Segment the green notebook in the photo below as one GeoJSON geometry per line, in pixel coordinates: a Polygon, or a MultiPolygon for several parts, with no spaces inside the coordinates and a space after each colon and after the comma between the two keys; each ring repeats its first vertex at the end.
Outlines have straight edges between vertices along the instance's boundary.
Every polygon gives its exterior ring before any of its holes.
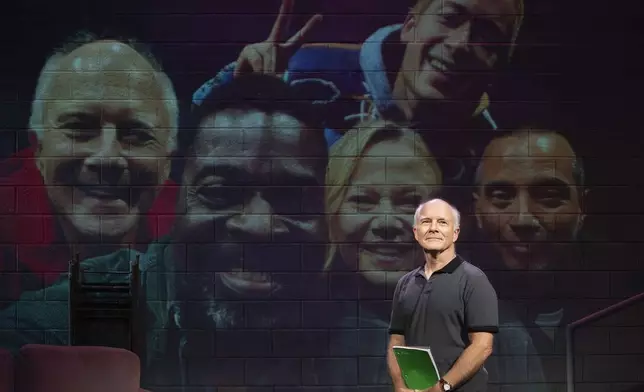
{"type": "Polygon", "coordinates": [[[414,347],[394,346],[393,349],[395,355],[407,388],[422,390],[430,388],[437,384],[440,378],[439,372],[429,348],[419,347],[414,347]]]}

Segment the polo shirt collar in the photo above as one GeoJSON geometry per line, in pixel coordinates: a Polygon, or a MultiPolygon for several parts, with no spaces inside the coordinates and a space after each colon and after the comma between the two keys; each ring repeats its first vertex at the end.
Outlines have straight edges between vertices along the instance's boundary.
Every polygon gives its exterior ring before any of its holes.
{"type": "MultiPolygon", "coordinates": [[[[457,254],[455,257],[440,270],[434,273],[453,273],[464,261],[461,256],[457,254]]],[[[414,269],[414,276],[423,276],[424,270],[424,264],[414,269]]]]}

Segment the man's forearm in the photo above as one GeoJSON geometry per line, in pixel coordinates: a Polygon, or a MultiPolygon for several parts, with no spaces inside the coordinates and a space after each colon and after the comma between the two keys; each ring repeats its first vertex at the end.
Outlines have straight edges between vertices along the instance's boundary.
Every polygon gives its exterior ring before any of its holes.
{"type": "Polygon", "coordinates": [[[456,386],[464,382],[476,374],[484,364],[487,358],[491,355],[492,351],[489,347],[471,344],[466,348],[453,366],[443,377],[450,385],[456,386]]]}
{"type": "Polygon", "coordinates": [[[391,379],[393,384],[396,388],[405,386],[401,371],[392,348],[391,344],[388,349],[387,359],[388,367],[391,379]]]}

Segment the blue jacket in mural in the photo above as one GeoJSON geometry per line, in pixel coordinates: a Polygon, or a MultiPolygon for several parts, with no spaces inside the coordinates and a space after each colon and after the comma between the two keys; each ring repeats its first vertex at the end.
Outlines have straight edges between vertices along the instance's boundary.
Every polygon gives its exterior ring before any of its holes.
{"type": "MultiPolygon", "coordinates": [[[[332,145],[344,132],[361,120],[380,117],[391,118],[398,110],[392,96],[392,87],[388,77],[383,51],[386,41],[396,42],[394,35],[401,30],[402,25],[398,24],[381,28],[374,33],[362,44],[312,44],[303,46],[291,57],[283,79],[292,85],[302,87],[305,96],[310,97],[325,113],[325,133],[328,145],[332,145]]],[[[193,104],[199,105],[211,90],[232,80],[235,63],[231,63],[225,67],[213,78],[200,87],[193,95],[193,104]]],[[[481,115],[489,127],[496,129],[496,125],[487,108],[483,104],[475,113],[481,115]]]]}

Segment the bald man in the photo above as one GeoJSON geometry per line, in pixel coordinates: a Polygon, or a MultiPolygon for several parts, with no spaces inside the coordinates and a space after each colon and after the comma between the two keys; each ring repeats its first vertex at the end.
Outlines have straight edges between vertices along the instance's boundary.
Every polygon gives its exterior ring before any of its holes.
{"type": "Polygon", "coordinates": [[[582,203],[583,198],[584,172],[581,161],[566,138],[555,131],[525,128],[510,134],[505,134],[492,140],[485,149],[478,168],[476,178],[476,189],[474,193],[475,211],[478,227],[499,253],[505,267],[509,269],[545,269],[553,266],[563,254],[560,246],[575,240],[583,222],[582,203]]]}
{"type": "Polygon", "coordinates": [[[0,222],[0,242],[16,244],[19,248],[2,252],[2,271],[19,264],[21,285],[11,287],[8,297],[16,298],[22,291],[39,288],[24,284],[29,273],[66,271],[72,248],[84,259],[113,252],[117,248],[134,244],[145,247],[155,236],[164,234],[155,220],[143,221],[141,216],[154,212],[153,201],[160,210],[173,211],[175,192],[168,187],[161,187],[169,178],[170,156],[175,146],[178,122],[178,102],[172,83],[151,55],[134,42],[100,38],[91,34],[81,33],[70,40],[49,57],[39,76],[29,121],[33,145],[18,157],[22,166],[2,181],[2,185],[15,185],[16,213],[0,222]],[[159,199],[161,188],[166,190],[159,199]]]}
{"type": "Polygon", "coordinates": [[[583,164],[567,139],[555,131],[525,126],[512,133],[505,133],[493,139],[484,150],[476,175],[476,188],[474,193],[475,211],[478,228],[502,263],[501,269],[514,271],[511,276],[505,275],[503,281],[512,280],[515,284],[505,285],[509,290],[499,289],[500,309],[500,328],[490,362],[494,377],[501,383],[523,384],[524,390],[532,392],[549,392],[558,380],[556,372],[551,374],[553,368],[536,360],[536,355],[553,355],[552,349],[567,316],[562,302],[545,300],[556,295],[548,285],[539,286],[539,297],[530,302],[524,300],[514,303],[515,287],[536,285],[534,271],[558,269],[565,263],[577,261],[567,246],[575,240],[584,220],[582,210],[584,175],[583,164]],[[530,313],[523,308],[529,303],[530,313]]]}
{"type": "Polygon", "coordinates": [[[402,277],[398,282],[394,293],[389,330],[390,336],[387,356],[390,375],[396,392],[413,392],[406,385],[393,350],[394,346],[430,347],[440,376],[439,383],[422,392],[445,392],[449,391],[482,392],[487,391],[488,377],[484,364],[493,351],[494,336],[498,331],[498,302],[496,292],[483,272],[457,254],[455,245],[460,233],[460,214],[456,208],[442,199],[433,199],[419,205],[414,216],[414,235],[425,256],[425,263],[402,277]]]}

